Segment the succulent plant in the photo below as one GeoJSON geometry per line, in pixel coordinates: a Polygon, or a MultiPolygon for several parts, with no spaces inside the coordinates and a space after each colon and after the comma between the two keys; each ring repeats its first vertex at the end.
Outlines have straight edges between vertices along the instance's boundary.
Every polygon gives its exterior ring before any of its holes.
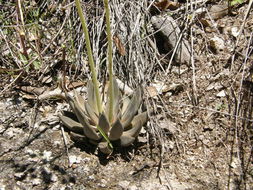
{"type": "Polygon", "coordinates": [[[74,97],[67,93],[66,94],[67,99],[72,110],[72,112],[64,112],[60,117],[60,119],[64,125],[71,131],[86,137],[94,144],[98,144],[100,151],[106,154],[110,154],[112,151],[112,146],[111,142],[118,142],[121,146],[125,147],[131,145],[138,135],[142,127],[147,121],[147,112],[139,113],[138,112],[142,102],[142,92],[140,87],[136,89],[131,98],[127,97],[123,97],[119,89],[115,78],[113,78],[113,91],[114,95],[113,102],[113,112],[111,120],[109,120],[109,115],[110,111],[109,106],[109,93],[107,93],[107,102],[105,102],[104,110],[100,114],[97,105],[95,94],[95,89],[93,84],[91,81],[88,83],[87,94],[87,101],[80,95],[76,92],[74,92],[74,97]]]}
{"type": "Polygon", "coordinates": [[[94,144],[98,144],[99,149],[106,154],[110,154],[113,150],[112,142],[119,142],[121,146],[129,146],[135,139],[138,135],[142,127],[147,122],[147,112],[137,114],[142,102],[142,95],[140,87],[133,93],[131,99],[128,96],[123,98],[113,74],[112,38],[110,26],[110,17],[109,0],[104,0],[106,16],[106,29],[108,44],[108,54],[107,59],[108,63],[109,83],[107,98],[104,108],[102,103],[98,85],[97,74],[94,63],[87,25],[81,6],[80,0],[75,0],[75,2],[85,36],[86,47],[92,79],[88,84],[87,101],[75,91],[73,96],[67,93],[66,89],[62,86],[66,94],[67,101],[68,101],[73,112],[64,112],[60,117],[60,119],[65,126],[71,131],[87,138],[94,144]]]}

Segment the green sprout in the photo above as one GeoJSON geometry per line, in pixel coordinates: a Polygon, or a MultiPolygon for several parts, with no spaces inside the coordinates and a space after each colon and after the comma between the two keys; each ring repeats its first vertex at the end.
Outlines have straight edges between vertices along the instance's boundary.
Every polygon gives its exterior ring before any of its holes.
{"type": "Polygon", "coordinates": [[[242,4],[243,2],[243,0],[229,0],[229,1],[231,5],[231,6],[239,4],[242,4]]]}

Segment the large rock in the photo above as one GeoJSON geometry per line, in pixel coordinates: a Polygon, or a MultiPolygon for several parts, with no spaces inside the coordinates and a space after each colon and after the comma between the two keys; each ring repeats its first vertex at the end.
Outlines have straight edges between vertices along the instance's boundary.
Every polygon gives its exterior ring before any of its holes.
{"type": "Polygon", "coordinates": [[[163,46],[169,51],[173,50],[177,47],[177,49],[175,53],[175,61],[179,63],[190,64],[190,47],[188,41],[186,40],[182,37],[180,37],[182,32],[180,30],[176,22],[172,17],[167,15],[162,15],[164,16],[153,16],[151,19],[152,24],[154,28],[160,32],[164,38],[164,42],[163,46]],[[178,41],[179,39],[179,43],[178,46],[177,46],[178,41]]]}

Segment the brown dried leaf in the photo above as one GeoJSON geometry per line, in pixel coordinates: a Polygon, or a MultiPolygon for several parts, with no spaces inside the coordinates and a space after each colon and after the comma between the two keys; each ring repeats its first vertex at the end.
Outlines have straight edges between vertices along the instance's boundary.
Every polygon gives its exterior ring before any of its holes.
{"type": "Polygon", "coordinates": [[[146,87],[147,92],[150,97],[152,98],[157,96],[158,94],[158,93],[157,89],[153,86],[150,86],[146,87]]]}
{"type": "Polygon", "coordinates": [[[46,76],[41,79],[41,82],[44,84],[50,84],[53,80],[51,76],[49,75],[46,76]]]}
{"type": "Polygon", "coordinates": [[[117,48],[117,49],[122,56],[125,56],[126,54],[125,48],[118,36],[114,35],[113,38],[113,40],[117,48]]]}
{"type": "Polygon", "coordinates": [[[86,83],[81,81],[73,81],[75,82],[70,82],[67,84],[66,84],[69,90],[70,88],[70,90],[73,89],[74,89],[78,87],[84,86],[86,83]]]}
{"type": "Polygon", "coordinates": [[[22,93],[22,98],[24,99],[31,100],[35,100],[38,98],[36,96],[29,94],[22,93]]]}
{"type": "Polygon", "coordinates": [[[48,90],[44,92],[42,93],[44,94],[39,95],[38,99],[40,100],[51,99],[51,98],[53,99],[57,98],[62,99],[66,99],[66,96],[65,95],[59,87],[56,87],[58,88],[48,91],[50,90],[48,90]]]}
{"type": "Polygon", "coordinates": [[[154,5],[162,11],[167,10],[165,9],[175,10],[180,7],[180,3],[171,1],[169,0],[163,0],[159,2],[154,2],[154,5]]]}
{"type": "Polygon", "coordinates": [[[201,24],[205,27],[211,27],[212,23],[207,19],[205,18],[201,18],[200,20],[201,24]]]}
{"type": "Polygon", "coordinates": [[[221,18],[227,15],[228,13],[228,5],[213,5],[210,10],[210,15],[212,18],[212,19],[216,20],[221,18]]]}
{"type": "Polygon", "coordinates": [[[43,87],[39,87],[25,86],[21,86],[20,89],[24,92],[37,95],[41,95],[46,89],[43,87]]]}

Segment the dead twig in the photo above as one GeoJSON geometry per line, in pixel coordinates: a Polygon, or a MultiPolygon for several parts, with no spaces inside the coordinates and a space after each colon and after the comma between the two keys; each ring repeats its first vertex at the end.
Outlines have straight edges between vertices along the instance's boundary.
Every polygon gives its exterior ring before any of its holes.
{"type": "MultiPolygon", "coordinates": [[[[191,24],[190,27],[190,31],[191,47],[191,57],[192,73],[192,82],[193,88],[192,86],[193,92],[193,104],[196,105],[198,104],[197,92],[196,81],[195,71],[194,56],[193,38],[193,31],[192,33],[193,29],[191,24]]],[[[192,23],[195,17],[195,15],[194,13],[191,19],[190,23],[192,23]]],[[[192,0],[191,1],[191,10],[193,13],[193,7],[192,0]]]]}
{"type": "Polygon", "coordinates": [[[71,164],[69,154],[68,146],[67,139],[65,135],[64,129],[63,128],[61,124],[61,131],[63,139],[64,144],[66,149],[66,153],[68,158],[68,164],[70,168],[71,166],[71,164]]]}
{"type": "Polygon", "coordinates": [[[239,33],[237,37],[237,39],[233,49],[233,53],[234,52],[232,56],[230,68],[232,71],[232,68],[234,64],[236,52],[235,52],[240,40],[242,32],[244,28],[246,21],[248,17],[253,4],[253,0],[250,0],[247,10],[245,13],[243,22],[240,28],[239,33]]]}
{"type": "Polygon", "coordinates": [[[29,58],[26,46],[26,41],[25,43],[26,39],[24,23],[23,13],[22,9],[21,0],[17,0],[16,2],[17,18],[17,23],[21,22],[20,27],[17,28],[17,31],[19,35],[20,44],[22,49],[22,53],[28,61],[29,58]]]}
{"type": "Polygon", "coordinates": [[[20,79],[21,79],[22,74],[23,76],[24,71],[21,71],[15,79],[3,89],[0,93],[1,96],[6,90],[7,90],[11,87],[20,79]]]}

